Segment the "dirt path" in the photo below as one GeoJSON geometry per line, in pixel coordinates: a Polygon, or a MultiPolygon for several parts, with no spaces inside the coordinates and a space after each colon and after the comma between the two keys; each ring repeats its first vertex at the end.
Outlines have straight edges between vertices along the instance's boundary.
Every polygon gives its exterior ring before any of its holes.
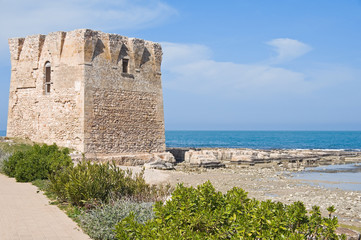
{"type": "Polygon", "coordinates": [[[56,205],[49,205],[49,201],[42,193],[38,192],[37,187],[36,187],[29,183],[18,183],[12,178],[0,174],[0,239],[3,240],[73,240],[86,240],[90,239],[87,235],[83,233],[75,223],[62,211],[56,205]]]}

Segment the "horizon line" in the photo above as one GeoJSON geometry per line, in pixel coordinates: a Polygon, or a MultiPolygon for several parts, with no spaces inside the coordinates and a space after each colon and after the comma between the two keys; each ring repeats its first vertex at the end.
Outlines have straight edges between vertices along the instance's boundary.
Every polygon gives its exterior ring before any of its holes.
{"type": "MultiPolygon", "coordinates": [[[[249,132],[254,131],[294,131],[313,132],[317,132],[315,131],[322,132],[361,132],[361,128],[360,130],[310,130],[284,129],[251,129],[253,130],[237,129],[228,130],[222,129],[183,129],[165,129],[165,131],[216,131],[251,131],[249,132]]],[[[1,132],[5,132],[8,130],[2,130],[0,129],[1,132]]]]}

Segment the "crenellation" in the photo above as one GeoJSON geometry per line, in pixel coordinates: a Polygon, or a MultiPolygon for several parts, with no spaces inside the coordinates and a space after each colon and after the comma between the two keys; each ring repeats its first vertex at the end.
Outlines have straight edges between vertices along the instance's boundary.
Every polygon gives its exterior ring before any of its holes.
{"type": "Polygon", "coordinates": [[[98,32],[89,31],[91,30],[86,30],[84,34],[84,41],[85,39],[84,46],[84,60],[87,64],[88,62],[91,63],[95,56],[96,47],[97,48],[99,49],[101,41],[97,36],[95,38],[94,35],[98,32]]]}
{"type": "Polygon", "coordinates": [[[158,43],[153,43],[154,59],[154,65],[156,74],[160,74],[161,72],[161,68],[160,68],[162,60],[162,48],[160,44],[158,43]]]}
{"type": "Polygon", "coordinates": [[[62,53],[61,58],[61,62],[68,65],[84,65],[84,61],[85,49],[85,29],[79,29],[77,30],[71,31],[66,33],[66,36],[64,41],[62,53]]]}
{"type": "Polygon", "coordinates": [[[45,38],[45,36],[40,34],[39,34],[37,35],[27,36],[24,41],[23,48],[20,54],[19,61],[22,62],[32,62],[36,65],[39,59],[45,38]]]}
{"type": "Polygon", "coordinates": [[[60,49],[60,57],[61,57],[63,50],[65,40],[66,36],[67,33],[65,32],[61,32],[60,36],[61,34],[60,49]]]}
{"type": "Polygon", "coordinates": [[[165,150],[163,103],[160,72],[162,56],[162,52],[160,44],[138,39],[86,29],[80,29],[68,32],[54,32],[47,35],[35,35],[24,38],[9,39],[9,44],[13,69],[18,69],[12,72],[9,105],[8,129],[7,133],[9,137],[25,137],[37,142],[51,143],[56,142],[59,146],[71,147],[83,152],[88,156],[110,156],[114,160],[115,156],[128,154],[126,159],[133,159],[129,154],[147,155],[146,159],[153,159],[156,153],[161,153],[165,150]]]}
{"type": "Polygon", "coordinates": [[[17,62],[13,60],[19,60],[20,54],[22,50],[23,45],[25,40],[25,38],[13,38],[8,40],[11,57],[11,63],[15,65],[16,63],[17,62]]]}
{"type": "Polygon", "coordinates": [[[46,58],[51,59],[56,60],[56,64],[53,64],[54,66],[59,64],[62,52],[66,34],[65,32],[59,32],[53,32],[46,35],[44,44],[40,59],[41,58],[46,59],[46,58]]]}
{"type": "Polygon", "coordinates": [[[140,69],[141,65],[141,62],[144,50],[145,45],[145,41],[140,39],[132,38],[131,41],[132,46],[134,55],[133,57],[135,66],[135,69],[140,69]]]}
{"type": "Polygon", "coordinates": [[[117,65],[122,58],[122,50],[125,46],[124,42],[127,41],[124,39],[126,38],[116,34],[109,34],[109,47],[110,51],[111,59],[112,64],[117,65]]]}

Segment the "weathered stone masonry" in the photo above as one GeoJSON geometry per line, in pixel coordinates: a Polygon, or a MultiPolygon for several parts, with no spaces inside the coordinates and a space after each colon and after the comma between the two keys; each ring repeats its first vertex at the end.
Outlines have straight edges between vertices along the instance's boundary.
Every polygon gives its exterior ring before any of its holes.
{"type": "MultiPolygon", "coordinates": [[[[7,135],[11,137],[28,138],[36,142],[55,143],[59,145],[74,148],[91,157],[102,156],[123,156],[127,154],[150,154],[161,153],[165,151],[163,104],[160,69],[162,58],[162,52],[161,47],[158,43],[85,29],[68,32],[56,32],[45,35],[36,35],[23,38],[15,38],[9,40],[12,68],[10,90],[7,135]]],[[[146,157],[149,162],[153,157],[146,157]]]]}

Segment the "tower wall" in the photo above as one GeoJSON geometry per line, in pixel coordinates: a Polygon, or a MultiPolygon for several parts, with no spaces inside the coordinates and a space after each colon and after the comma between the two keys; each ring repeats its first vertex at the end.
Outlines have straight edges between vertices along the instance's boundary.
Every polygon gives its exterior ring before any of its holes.
{"type": "MultiPolygon", "coordinates": [[[[165,151],[164,119],[163,112],[163,99],[161,81],[161,72],[162,50],[159,44],[139,39],[132,38],[85,29],[80,29],[69,32],[56,32],[45,35],[36,35],[23,38],[9,39],[12,66],[7,133],[9,137],[28,138],[36,142],[55,143],[62,146],[74,148],[94,157],[134,154],[142,157],[144,163],[160,155],[153,155],[165,151]],[[49,94],[46,90],[46,65],[49,61],[51,68],[51,89],[49,94]]],[[[139,158],[127,157],[132,161],[139,158]]]]}
{"type": "Polygon", "coordinates": [[[124,37],[119,35],[90,31],[86,34],[86,52],[93,53],[86,56],[85,71],[85,153],[106,154],[142,153],[165,152],[163,101],[160,72],[162,53],[161,48],[159,44],[138,39],[124,37]],[[125,73],[124,71],[124,59],[129,63],[125,73]]]}
{"type": "Polygon", "coordinates": [[[7,131],[7,136],[12,137],[27,138],[37,142],[41,142],[50,144],[55,143],[61,146],[71,147],[83,151],[84,131],[84,60],[80,57],[84,49],[82,33],[78,31],[68,32],[56,32],[45,35],[39,35],[29,36],[25,38],[17,38],[9,40],[12,67],[11,74],[7,131]],[[51,75],[50,94],[45,94],[45,65],[48,61],[51,66],[51,75]]]}

